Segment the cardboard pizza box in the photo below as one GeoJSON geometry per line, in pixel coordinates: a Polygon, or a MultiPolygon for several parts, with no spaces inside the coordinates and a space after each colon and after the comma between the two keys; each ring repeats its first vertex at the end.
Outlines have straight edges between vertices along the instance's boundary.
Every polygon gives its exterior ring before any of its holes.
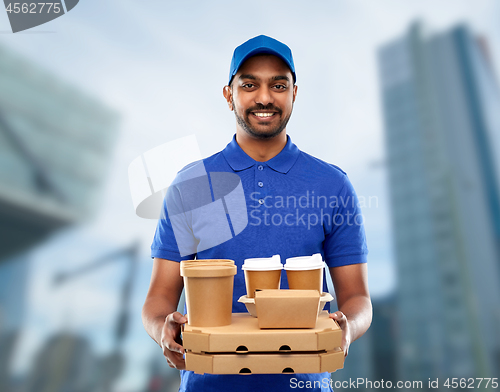
{"type": "Polygon", "coordinates": [[[270,374],[293,373],[311,373],[334,372],[339,369],[343,368],[344,360],[344,353],[339,347],[338,349],[326,352],[284,353],[258,353],[236,354],[201,354],[190,352],[186,352],[185,358],[186,362],[186,369],[201,374],[205,373],[212,374],[270,374]]]}
{"type": "Polygon", "coordinates": [[[336,321],[330,318],[328,312],[324,311],[318,317],[315,327],[308,329],[259,329],[258,319],[247,313],[233,313],[230,325],[218,327],[193,327],[188,324],[184,325],[182,336],[184,348],[195,353],[214,353],[218,352],[233,353],[260,352],[283,352],[326,351],[331,351],[341,346],[342,332],[336,321]]]}

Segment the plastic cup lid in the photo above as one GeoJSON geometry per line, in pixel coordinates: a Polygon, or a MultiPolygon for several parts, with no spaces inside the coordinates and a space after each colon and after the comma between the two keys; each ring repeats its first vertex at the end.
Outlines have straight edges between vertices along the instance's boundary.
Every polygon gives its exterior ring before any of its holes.
{"type": "Polygon", "coordinates": [[[275,255],[268,258],[255,258],[245,259],[242,268],[243,270],[254,271],[260,271],[279,270],[283,269],[283,265],[281,261],[280,255],[275,255]]]}
{"type": "Polygon", "coordinates": [[[322,257],[320,253],[318,253],[311,256],[307,256],[295,257],[286,259],[286,262],[284,268],[286,270],[308,270],[319,269],[324,267],[324,263],[322,257]]]}

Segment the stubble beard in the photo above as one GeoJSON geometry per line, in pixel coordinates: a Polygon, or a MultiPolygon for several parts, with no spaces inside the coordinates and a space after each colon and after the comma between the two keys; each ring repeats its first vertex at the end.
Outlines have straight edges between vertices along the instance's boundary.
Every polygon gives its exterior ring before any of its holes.
{"type": "MultiPolygon", "coordinates": [[[[233,98],[232,103],[237,123],[247,134],[254,138],[262,140],[266,140],[271,139],[279,135],[285,129],[288,122],[291,116],[291,113],[279,123],[277,127],[268,131],[261,132],[256,129],[250,125],[249,120],[248,123],[245,119],[238,115],[235,104],[233,98]]],[[[266,110],[264,109],[277,109],[273,107],[269,108],[263,106],[258,109],[266,110]]],[[[282,112],[280,109],[277,113],[281,116],[282,112]]],[[[247,111],[247,116],[249,115],[249,111],[247,111]]],[[[249,110],[254,110],[253,108],[249,110]]]]}

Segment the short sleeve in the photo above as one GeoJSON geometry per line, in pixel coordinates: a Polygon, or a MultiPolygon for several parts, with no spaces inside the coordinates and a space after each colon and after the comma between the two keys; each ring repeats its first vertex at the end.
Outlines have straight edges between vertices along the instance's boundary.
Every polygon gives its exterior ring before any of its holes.
{"type": "Polygon", "coordinates": [[[183,260],[189,260],[194,259],[196,252],[196,243],[189,220],[189,212],[184,212],[182,205],[182,201],[179,190],[176,186],[170,186],[165,197],[151,248],[151,258],[155,257],[179,262],[183,260]]]}
{"type": "Polygon", "coordinates": [[[344,184],[339,193],[334,197],[335,204],[333,209],[330,230],[327,234],[324,243],[324,255],[326,264],[331,267],[362,263],[367,262],[367,255],[368,251],[366,241],[364,226],[364,219],[359,206],[358,198],[347,176],[344,176],[344,184]]]}

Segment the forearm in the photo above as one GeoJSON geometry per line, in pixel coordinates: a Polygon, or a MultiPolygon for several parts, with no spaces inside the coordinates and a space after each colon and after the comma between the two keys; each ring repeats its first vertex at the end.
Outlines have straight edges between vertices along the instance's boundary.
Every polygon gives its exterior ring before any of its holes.
{"type": "Polygon", "coordinates": [[[339,309],[346,317],[349,323],[349,327],[351,338],[351,342],[361,337],[368,329],[372,320],[372,306],[370,298],[364,295],[360,295],[349,298],[341,305],[339,309]]]}
{"type": "Polygon", "coordinates": [[[166,317],[177,310],[177,304],[172,303],[165,296],[148,296],[142,308],[142,320],[145,330],[154,341],[161,347],[161,339],[163,326],[164,326],[166,317]]]}

